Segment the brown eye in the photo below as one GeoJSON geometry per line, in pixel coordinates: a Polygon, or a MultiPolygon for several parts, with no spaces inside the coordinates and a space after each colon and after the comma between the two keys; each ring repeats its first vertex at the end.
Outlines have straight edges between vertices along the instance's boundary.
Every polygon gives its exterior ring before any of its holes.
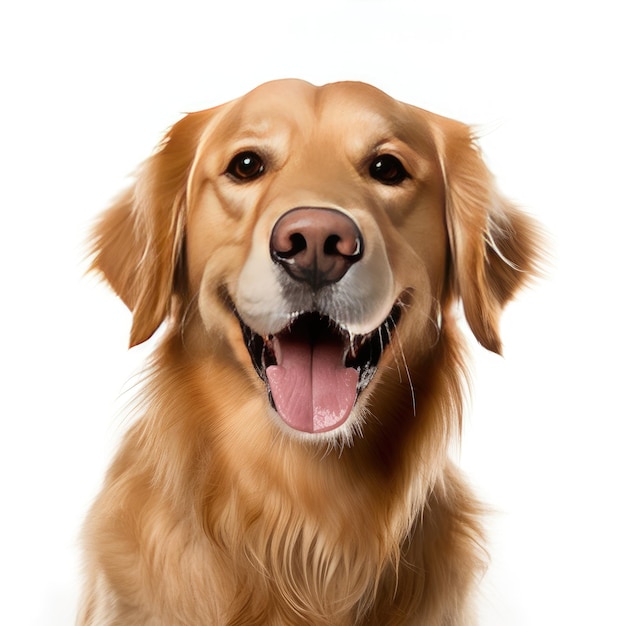
{"type": "Polygon", "coordinates": [[[409,175],[402,164],[399,159],[392,155],[388,154],[383,154],[375,158],[372,162],[369,168],[370,176],[376,180],[386,185],[398,185],[410,176],[409,175]]]}
{"type": "Polygon", "coordinates": [[[236,155],[230,162],[226,171],[229,175],[238,181],[248,181],[256,178],[263,174],[265,167],[262,158],[254,152],[250,151],[246,151],[236,155]]]}

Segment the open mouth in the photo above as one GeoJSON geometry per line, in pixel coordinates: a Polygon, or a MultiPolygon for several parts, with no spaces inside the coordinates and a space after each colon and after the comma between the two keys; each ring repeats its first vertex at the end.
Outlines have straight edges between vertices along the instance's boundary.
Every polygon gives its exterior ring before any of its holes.
{"type": "Polygon", "coordinates": [[[353,335],[326,316],[315,312],[307,312],[296,315],[286,327],[277,334],[262,337],[257,334],[239,318],[245,342],[258,375],[267,384],[270,401],[283,421],[293,429],[307,433],[321,433],[331,431],[341,426],[348,418],[360,393],[367,387],[376,373],[379,361],[392,336],[401,315],[401,306],[398,302],[392,309],[386,320],[376,329],[366,335],[353,335]]]}

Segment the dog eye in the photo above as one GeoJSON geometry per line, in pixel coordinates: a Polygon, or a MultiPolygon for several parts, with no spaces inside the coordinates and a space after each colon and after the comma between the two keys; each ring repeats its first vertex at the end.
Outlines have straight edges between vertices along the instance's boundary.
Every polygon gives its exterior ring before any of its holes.
{"type": "Polygon", "coordinates": [[[238,181],[248,181],[256,178],[263,174],[265,167],[262,158],[254,152],[250,151],[246,151],[236,155],[230,162],[226,171],[231,176],[238,181]]]}
{"type": "Polygon", "coordinates": [[[410,176],[409,175],[402,164],[399,159],[392,155],[388,154],[384,154],[375,158],[372,162],[369,168],[369,172],[371,177],[380,182],[387,185],[398,185],[410,176]]]}

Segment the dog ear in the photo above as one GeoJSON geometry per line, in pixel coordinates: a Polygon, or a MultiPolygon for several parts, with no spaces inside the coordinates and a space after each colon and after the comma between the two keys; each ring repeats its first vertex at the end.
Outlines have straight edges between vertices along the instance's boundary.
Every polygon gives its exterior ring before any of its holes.
{"type": "Polygon", "coordinates": [[[499,322],[504,307],[517,291],[540,273],[543,243],[541,231],[535,221],[518,209],[498,192],[492,175],[485,164],[469,127],[457,122],[446,120],[439,123],[439,152],[446,185],[446,217],[452,256],[451,280],[453,289],[462,302],[467,321],[476,338],[486,349],[501,354],[499,322]]]}
{"type": "Polygon", "coordinates": [[[202,131],[206,123],[208,111],[188,115],[175,124],[166,135],[154,154],[140,166],[134,182],[102,216],[93,229],[90,244],[92,259],[90,270],[100,273],[133,313],[130,347],[148,340],[172,310],[174,295],[184,288],[180,267],[184,263],[183,238],[184,234],[187,181],[202,131]]]}

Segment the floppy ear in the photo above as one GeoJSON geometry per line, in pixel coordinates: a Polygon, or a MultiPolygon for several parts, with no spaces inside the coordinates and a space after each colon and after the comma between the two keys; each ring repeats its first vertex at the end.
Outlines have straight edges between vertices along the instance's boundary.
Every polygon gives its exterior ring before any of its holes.
{"type": "Polygon", "coordinates": [[[207,119],[207,111],[200,111],[186,116],[171,128],[154,154],[140,166],[133,185],[123,193],[101,217],[93,230],[90,243],[92,261],[90,269],[101,273],[132,312],[133,318],[130,340],[131,347],[148,339],[171,312],[174,295],[184,289],[184,281],[179,270],[184,262],[183,245],[187,181],[201,133],[207,119]]]}
{"type": "Polygon", "coordinates": [[[499,334],[499,320],[504,307],[520,288],[538,275],[543,246],[540,228],[531,218],[515,207],[498,192],[492,175],[485,164],[469,127],[446,119],[441,125],[439,136],[440,152],[446,187],[446,216],[452,256],[452,280],[453,288],[462,301],[466,318],[473,333],[484,347],[496,353],[501,353],[501,342],[499,334]]]}

